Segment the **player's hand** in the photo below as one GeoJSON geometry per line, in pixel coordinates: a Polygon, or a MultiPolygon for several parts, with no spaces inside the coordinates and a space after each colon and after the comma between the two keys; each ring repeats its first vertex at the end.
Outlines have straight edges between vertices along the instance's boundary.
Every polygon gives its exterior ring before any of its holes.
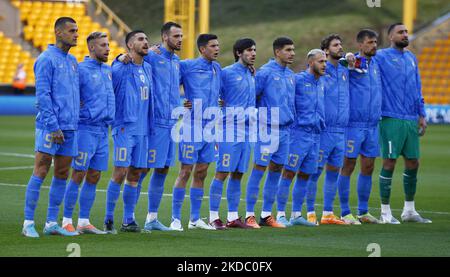
{"type": "Polygon", "coordinates": [[[348,67],[351,69],[355,67],[356,59],[355,55],[352,53],[350,52],[345,55],[345,58],[348,63],[348,67]]]}
{"type": "Polygon", "coordinates": [[[154,45],[153,45],[148,49],[151,51],[159,55],[160,53],[161,55],[160,45],[158,44],[154,45]]]}
{"type": "Polygon", "coordinates": [[[183,105],[185,108],[192,109],[192,102],[186,99],[185,98],[183,105]]]}
{"type": "Polygon", "coordinates": [[[61,130],[57,130],[59,131],[53,132],[51,133],[52,141],[58,144],[63,144],[64,142],[65,141],[63,132],[61,130]]]}
{"type": "Polygon", "coordinates": [[[427,125],[426,119],[424,117],[420,117],[419,120],[419,136],[423,136],[424,135],[426,131],[427,125]]]}
{"type": "Polygon", "coordinates": [[[117,61],[123,62],[121,63],[127,64],[131,62],[132,60],[132,58],[130,54],[128,53],[124,53],[126,54],[120,54],[117,59],[119,60],[117,61]]]}
{"type": "Polygon", "coordinates": [[[218,102],[218,106],[222,108],[223,107],[225,107],[225,101],[223,99],[219,99],[218,102]]]}

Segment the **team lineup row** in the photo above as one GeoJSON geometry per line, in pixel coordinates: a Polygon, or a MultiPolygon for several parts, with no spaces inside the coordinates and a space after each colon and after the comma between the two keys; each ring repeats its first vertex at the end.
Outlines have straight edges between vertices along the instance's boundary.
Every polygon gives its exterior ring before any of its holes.
{"type": "Polygon", "coordinates": [[[403,154],[405,161],[404,181],[405,205],[401,217],[403,221],[431,223],[416,212],[414,205],[419,160],[419,136],[425,134],[426,124],[417,60],[406,48],[409,42],[406,27],[401,23],[390,25],[388,32],[392,47],[377,51],[377,33],[366,28],[357,34],[358,54],[344,53],[340,36],[333,33],[322,40],[320,49],[312,49],[307,55],[308,68],[296,74],[288,66],[294,62],[295,46],[291,38],[279,37],[273,41],[274,58],[255,70],[256,42],[249,38],[238,39],[233,46],[234,64],[222,68],[217,61],[220,49],[218,36],[211,34],[200,34],[197,41],[200,58],[181,61],[174,52],[181,49],[183,35],[181,26],[172,22],[165,23],[161,30],[162,44],[151,48],[145,32],[138,30],[128,33],[124,39],[129,53],[117,57],[110,68],[107,64],[109,48],[107,34],[99,32],[90,33],[87,40],[90,56],[80,63],[67,52],[77,45],[78,29],[74,19],[62,16],[55,23],[56,42],[39,56],[35,64],[37,107],[35,146],[35,168],[27,186],[22,233],[28,237],[40,237],[35,227],[34,216],[41,185],[54,161],[54,175],[50,187],[47,217],[43,233],[47,235],[115,234],[114,213],[123,182],[123,220],[120,230],[124,232],[182,231],[181,214],[188,180],[191,176],[189,229],[223,230],[229,228],[259,228],[263,226],[282,228],[294,225],[319,226],[314,209],[318,179],[325,168],[324,206],[320,224],[325,224],[400,223],[391,213],[389,202],[392,177],[397,158],[403,154]],[[181,125],[182,133],[194,135],[217,123],[217,119],[199,117],[211,107],[253,109],[259,110],[258,123],[264,122],[271,135],[269,140],[258,139],[254,145],[249,141],[250,116],[243,114],[243,125],[235,118],[223,118],[227,140],[221,142],[181,139],[178,145],[178,154],[181,167],[172,192],[172,220],[169,227],[162,224],[157,216],[169,168],[174,166],[176,146],[172,130],[179,119],[171,114],[180,104],[180,84],[185,92],[184,115],[181,125]],[[108,169],[108,131],[111,125],[114,144],[114,168],[107,190],[104,230],[99,230],[90,223],[89,218],[101,172],[108,169]],[[382,152],[383,166],[379,179],[382,206],[380,220],[369,214],[368,207],[375,158],[382,152]],[[138,225],[134,213],[143,180],[153,167],[148,194],[148,213],[143,229],[138,225]],[[210,187],[209,223],[205,223],[200,216],[204,183],[210,162],[217,162],[216,172],[210,187]],[[362,169],[358,177],[358,216],[353,216],[349,206],[350,179],[359,155],[362,169]],[[247,172],[252,147],[254,164],[246,185],[246,210],[245,221],[238,214],[242,177],[247,172]],[[254,215],[261,181],[266,170],[267,176],[263,188],[263,203],[259,223],[254,215]],[[219,217],[219,208],[226,179],[228,212],[226,224],[219,217]],[[290,220],[285,216],[292,180],[297,176],[292,191],[292,209],[290,220]],[[333,203],[338,191],[341,207],[341,217],[333,214],[333,203]],[[77,228],[73,227],[72,216],[77,200],[80,208],[77,228]],[[64,202],[64,214],[62,227],[57,223],[60,205],[64,202]],[[305,198],[308,213],[306,218],[301,215],[305,198]],[[278,211],[276,217],[271,215],[274,202],[278,211]],[[66,185],[71,166],[71,180],[66,185]]]}

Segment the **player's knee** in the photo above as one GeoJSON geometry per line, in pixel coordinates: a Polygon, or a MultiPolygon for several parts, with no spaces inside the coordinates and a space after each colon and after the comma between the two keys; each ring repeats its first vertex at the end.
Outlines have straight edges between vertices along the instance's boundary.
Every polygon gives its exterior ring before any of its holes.
{"type": "Polygon", "coordinates": [[[407,159],[406,161],[405,159],[405,167],[410,170],[418,169],[419,165],[419,160],[417,159],[411,160],[407,159]]]}
{"type": "Polygon", "coordinates": [[[194,178],[197,179],[202,180],[202,181],[206,179],[207,173],[207,168],[200,168],[202,169],[198,169],[195,171],[194,178]]]}
{"type": "MultiPolygon", "coordinates": [[[[169,171],[169,167],[165,167],[163,168],[158,168],[154,170],[159,174],[162,174],[167,175],[169,171]]],[[[148,173],[149,168],[147,171],[148,173]]]]}
{"type": "Polygon", "coordinates": [[[81,183],[83,180],[86,174],[86,172],[77,170],[74,169],[72,172],[72,181],[78,184],[82,184],[81,183]]]}
{"type": "Polygon", "coordinates": [[[394,159],[386,159],[384,160],[383,161],[383,168],[386,170],[390,171],[394,171],[396,163],[396,160],[394,159]]]}
{"type": "Polygon", "coordinates": [[[113,176],[112,177],[113,181],[119,184],[122,184],[124,182],[127,172],[127,168],[121,167],[115,167],[113,172],[113,176]]]}
{"type": "Polygon", "coordinates": [[[283,165],[282,164],[278,164],[271,162],[269,166],[269,170],[273,172],[281,172],[283,167],[283,165]]]}
{"type": "Polygon", "coordinates": [[[143,174],[143,170],[141,169],[134,168],[130,168],[127,175],[127,180],[129,183],[133,183],[133,184],[138,182],[141,175],[142,172],[143,174]]]}
{"type": "Polygon", "coordinates": [[[97,184],[99,181],[101,177],[101,172],[96,170],[89,170],[87,175],[86,176],[86,181],[90,184],[97,184]]]}
{"type": "Polygon", "coordinates": [[[264,172],[266,170],[266,166],[263,166],[255,164],[254,167],[254,169],[264,172]]]}
{"type": "Polygon", "coordinates": [[[295,176],[295,172],[288,170],[284,170],[283,173],[283,178],[292,180],[295,176]]]}
{"type": "Polygon", "coordinates": [[[303,172],[299,171],[297,174],[297,178],[299,178],[303,180],[308,180],[309,178],[309,174],[307,174],[303,172]]]}
{"type": "Polygon", "coordinates": [[[192,168],[182,168],[180,171],[179,176],[180,180],[185,183],[187,182],[191,174],[192,170],[192,168]]]}
{"type": "Polygon", "coordinates": [[[70,171],[70,167],[63,167],[59,168],[55,168],[54,171],[54,176],[59,179],[64,179],[64,180],[68,179],[70,171]]]}
{"type": "Polygon", "coordinates": [[[372,175],[372,174],[374,170],[374,163],[371,163],[363,165],[361,167],[361,173],[366,176],[368,176],[372,175]]]}
{"type": "Polygon", "coordinates": [[[243,173],[239,172],[235,172],[231,173],[231,178],[237,180],[241,180],[243,176],[243,173]]]}
{"type": "Polygon", "coordinates": [[[49,171],[52,161],[52,157],[49,155],[43,155],[36,159],[35,164],[34,175],[39,177],[43,179],[44,178],[46,177],[49,171]]]}
{"type": "Polygon", "coordinates": [[[215,175],[215,179],[222,181],[222,182],[225,181],[228,176],[229,173],[227,172],[217,172],[215,175]]]}
{"type": "Polygon", "coordinates": [[[353,172],[355,168],[356,164],[356,159],[346,159],[344,163],[344,165],[342,169],[341,168],[341,173],[346,176],[350,176],[353,172]]]}

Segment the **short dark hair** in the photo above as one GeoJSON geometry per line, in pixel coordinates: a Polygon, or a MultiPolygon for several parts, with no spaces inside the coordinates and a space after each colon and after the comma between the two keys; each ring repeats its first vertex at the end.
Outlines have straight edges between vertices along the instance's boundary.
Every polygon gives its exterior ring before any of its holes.
{"type": "Polygon", "coordinates": [[[128,47],[128,43],[135,35],[139,33],[144,33],[145,35],[145,32],[141,30],[134,30],[128,33],[127,34],[125,38],[125,42],[127,49],[128,47]]]}
{"type": "Polygon", "coordinates": [[[241,38],[243,39],[238,39],[233,46],[233,52],[235,60],[236,61],[240,60],[239,59],[239,57],[237,54],[237,53],[241,54],[244,50],[253,47],[251,46],[256,46],[256,44],[254,40],[250,38],[241,38]]]}
{"type": "Polygon", "coordinates": [[[164,24],[163,25],[161,29],[161,36],[168,33],[172,27],[181,28],[182,28],[181,25],[178,24],[174,22],[169,21],[164,24]]]}
{"type": "Polygon", "coordinates": [[[388,35],[390,35],[393,30],[396,26],[403,25],[405,25],[401,22],[396,22],[398,23],[391,24],[388,28],[388,35]]]}
{"type": "Polygon", "coordinates": [[[378,33],[372,30],[368,29],[361,29],[363,30],[359,31],[356,38],[357,42],[362,43],[363,43],[365,38],[376,38],[378,37],[378,33]]]}
{"type": "Polygon", "coordinates": [[[212,34],[200,34],[197,39],[197,46],[200,51],[200,47],[205,46],[207,45],[210,40],[214,40],[219,38],[216,35],[212,34]]]}
{"type": "Polygon", "coordinates": [[[284,48],[285,45],[293,45],[294,43],[292,39],[288,37],[277,37],[273,42],[273,50],[274,54],[276,49],[277,50],[284,48]]]}
{"type": "Polygon", "coordinates": [[[338,35],[340,34],[330,34],[321,41],[320,49],[325,50],[329,48],[331,43],[331,41],[336,40],[334,39],[341,41],[342,43],[342,38],[338,35]]]}
{"type": "Polygon", "coordinates": [[[90,33],[87,38],[87,42],[89,45],[89,42],[95,39],[108,37],[108,35],[104,32],[100,32],[96,31],[91,33],[90,33]]]}
{"type": "Polygon", "coordinates": [[[75,23],[76,25],[76,21],[73,18],[69,17],[60,17],[55,21],[54,28],[55,29],[59,28],[64,27],[67,22],[71,23],[75,23]]]}

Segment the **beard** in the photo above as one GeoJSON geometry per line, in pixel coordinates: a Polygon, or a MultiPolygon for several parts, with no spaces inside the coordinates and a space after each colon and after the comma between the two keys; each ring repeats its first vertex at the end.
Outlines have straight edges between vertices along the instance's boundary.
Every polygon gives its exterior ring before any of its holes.
{"type": "Polygon", "coordinates": [[[367,57],[372,57],[376,55],[376,50],[372,51],[369,51],[364,53],[364,55],[369,56],[367,57]]]}
{"type": "Polygon", "coordinates": [[[338,60],[344,56],[344,52],[335,52],[337,53],[330,52],[330,54],[329,54],[333,59],[338,60]]]}
{"type": "Polygon", "coordinates": [[[395,41],[395,45],[399,48],[404,48],[408,46],[409,44],[409,40],[404,40],[396,42],[395,41]]]}

